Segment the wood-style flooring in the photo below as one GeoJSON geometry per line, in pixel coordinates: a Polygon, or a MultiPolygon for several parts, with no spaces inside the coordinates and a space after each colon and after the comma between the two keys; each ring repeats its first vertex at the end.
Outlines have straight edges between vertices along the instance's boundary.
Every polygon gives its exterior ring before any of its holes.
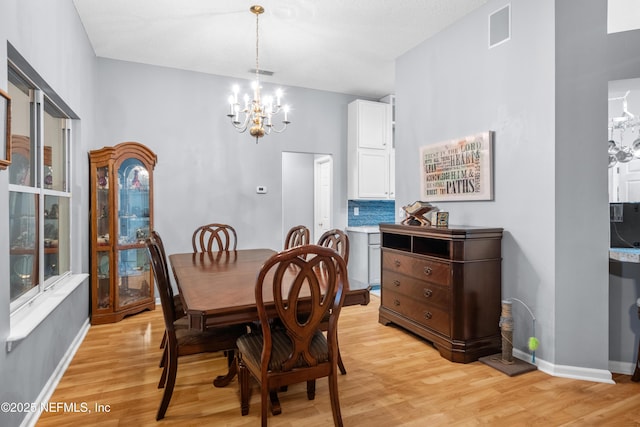
{"type": "MultiPolygon", "coordinates": [[[[342,311],[339,330],[341,351],[348,373],[339,377],[340,402],[345,426],[426,426],[455,425],[530,426],[592,425],[605,426],[640,425],[640,384],[631,382],[629,375],[614,375],[615,385],[552,377],[538,370],[512,378],[482,363],[458,364],[447,361],[427,342],[394,326],[383,326],[378,323],[379,298],[372,296],[369,306],[346,307],[342,311]]],[[[159,306],[155,311],[132,316],[116,324],[92,326],[49,402],[85,404],[91,413],[50,412],[42,414],[36,426],[156,426],[155,417],[162,393],[157,384],[161,371],[158,367],[163,324],[159,306]]],[[[204,426],[254,426],[259,424],[259,392],[254,384],[249,416],[240,416],[238,379],[220,390],[212,386],[212,379],[226,370],[226,359],[220,354],[186,356],[180,359],[175,390],[165,418],[158,425],[204,426]]],[[[294,385],[280,395],[282,414],[268,418],[270,426],[326,426],[332,424],[327,381],[323,379],[318,381],[315,401],[307,401],[305,384],[294,385]]]]}

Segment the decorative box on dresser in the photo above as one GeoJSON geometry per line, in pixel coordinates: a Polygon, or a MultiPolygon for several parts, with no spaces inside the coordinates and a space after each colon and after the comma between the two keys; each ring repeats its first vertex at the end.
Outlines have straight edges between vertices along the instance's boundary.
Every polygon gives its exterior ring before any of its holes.
{"type": "Polygon", "coordinates": [[[501,309],[501,250],[502,228],[486,228],[463,226],[452,226],[448,228],[413,226],[393,224],[380,224],[382,269],[381,304],[379,311],[379,322],[385,325],[394,323],[432,342],[444,358],[454,362],[468,363],[484,356],[501,352],[501,338],[499,324],[501,309]]]}

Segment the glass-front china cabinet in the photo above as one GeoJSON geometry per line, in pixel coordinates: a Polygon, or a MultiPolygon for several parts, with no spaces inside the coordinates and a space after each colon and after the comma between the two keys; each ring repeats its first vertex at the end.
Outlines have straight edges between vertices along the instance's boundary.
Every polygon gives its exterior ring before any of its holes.
{"type": "Polygon", "coordinates": [[[110,323],[120,321],[126,316],[155,307],[153,276],[144,243],[153,225],[153,171],[158,157],[145,146],[136,142],[124,142],[113,147],[106,147],[90,152],[91,224],[91,274],[92,324],[110,323]]]}

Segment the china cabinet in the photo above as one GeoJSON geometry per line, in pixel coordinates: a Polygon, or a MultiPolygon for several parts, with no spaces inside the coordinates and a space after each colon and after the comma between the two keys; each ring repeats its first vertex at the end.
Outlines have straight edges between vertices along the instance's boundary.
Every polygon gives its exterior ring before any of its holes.
{"type": "Polygon", "coordinates": [[[393,148],[392,139],[391,105],[387,103],[362,100],[355,100],[348,105],[348,199],[394,199],[391,176],[391,166],[393,148]]]}
{"type": "Polygon", "coordinates": [[[499,325],[501,309],[501,250],[502,228],[488,228],[461,226],[446,228],[400,225],[396,224],[380,224],[382,255],[381,305],[379,311],[379,322],[385,325],[394,323],[432,342],[444,358],[454,362],[466,363],[474,361],[481,357],[501,352],[501,336],[499,325]]]}
{"type": "Polygon", "coordinates": [[[91,284],[92,324],[110,323],[120,321],[126,316],[155,307],[153,276],[151,271],[144,242],[153,226],[153,171],[158,157],[145,146],[136,142],[125,142],[112,147],[107,147],[89,152],[90,168],[91,210],[91,284]]]}

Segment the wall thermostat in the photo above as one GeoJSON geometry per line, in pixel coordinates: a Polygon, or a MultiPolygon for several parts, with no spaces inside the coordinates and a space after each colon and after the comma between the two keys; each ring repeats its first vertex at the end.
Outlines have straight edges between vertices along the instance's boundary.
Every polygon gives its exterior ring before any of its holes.
{"type": "Polygon", "coordinates": [[[267,187],[265,186],[257,186],[256,191],[259,194],[266,194],[267,192],[267,187]]]}

